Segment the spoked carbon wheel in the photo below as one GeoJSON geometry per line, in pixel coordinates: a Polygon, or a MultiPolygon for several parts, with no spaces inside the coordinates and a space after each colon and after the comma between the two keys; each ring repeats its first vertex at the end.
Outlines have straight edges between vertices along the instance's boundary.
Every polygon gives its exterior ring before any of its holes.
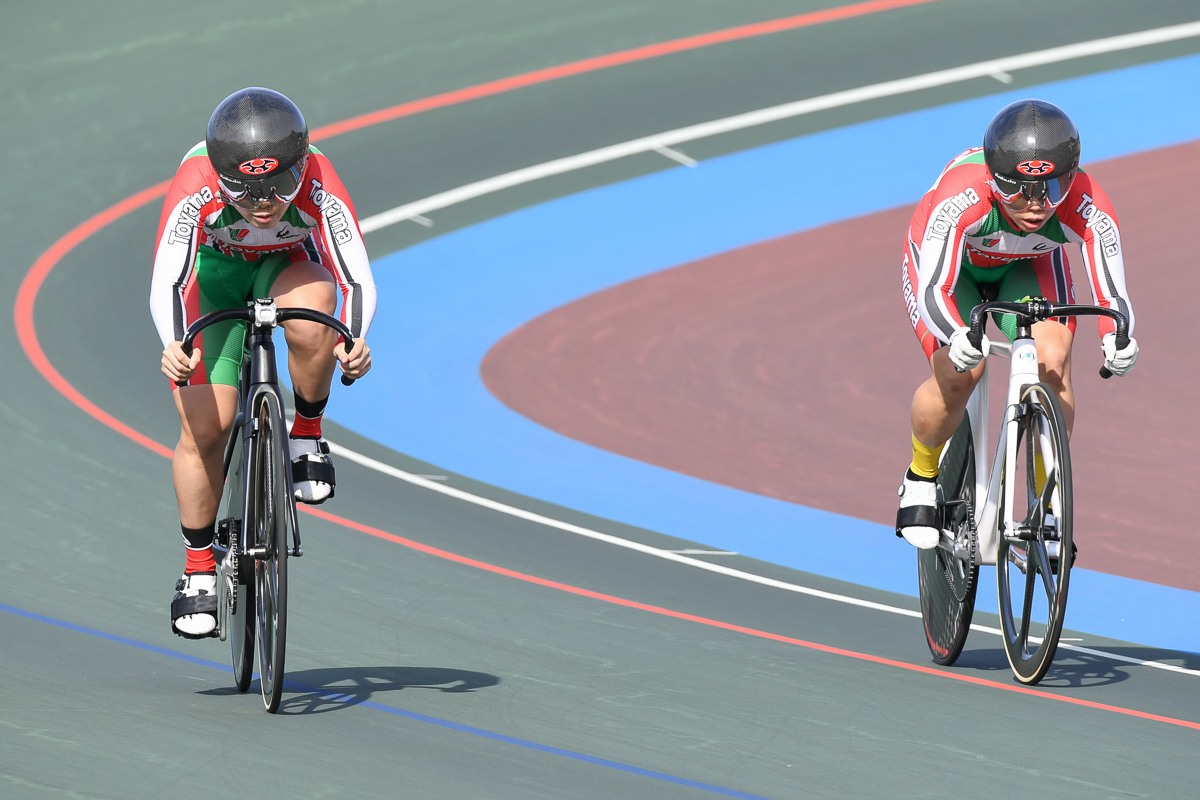
{"type": "Polygon", "coordinates": [[[1064,620],[1073,554],[1071,466],[1065,425],[1059,402],[1050,388],[1040,383],[1025,387],[1021,395],[1015,474],[1001,476],[1001,521],[1007,517],[1003,504],[1011,481],[1013,497],[1013,530],[1003,530],[998,540],[997,563],[998,596],[1005,651],[1015,676],[1022,683],[1035,684],[1045,676],[1055,653],[1064,620]]]}
{"type": "Polygon", "coordinates": [[[979,566],[975,563],[976,536],[972,517],[975,497],[975,459],[969,418],[964,414],[964,419],[944,451],[937,480],[943,535],[938,547],[917,552],[921,611],[927,643],[935,662],[942,665],[953,664],[962,651],[970,627],[976,594],[979,566]],[[955,538],[948,541],[947,532],[955,538]]]}
{"type": "Polygon", "coordinates": [[[286,430],[274,397],[265,394],[257,412],[258,430],[255,435],[255,480],[250,484],[254,492],[255,524],[252,540],[257,548],[266,548],[254,561],[254,589],[259,645],[259,674],[264,704],[268,712],[274,713],[279,707],[283,685],[287,611],[287,522],[290,513],[285,470],[290,466],[286,454],[286,430]]]}

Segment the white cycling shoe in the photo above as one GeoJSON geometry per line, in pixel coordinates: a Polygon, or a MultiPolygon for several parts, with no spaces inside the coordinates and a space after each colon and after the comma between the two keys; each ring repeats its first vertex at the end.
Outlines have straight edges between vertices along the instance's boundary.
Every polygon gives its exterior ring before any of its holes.
{"type": "Polygon", "coordinates": [[[215,635],[217,624],[216,613],[217,609],[216,576],[214,572],[201,572],[183,575],[176,583],[177,593],[171,603],[172,625],[173,632],[186,638],[197,639],[215,635]]]}
{"type": "Polygon", "coordinates": [[[896,532],[910,544],[920,549],[931,549],[937,546],[941,535],[938,528],[937,499],[937,481],[916,479],[906,473],[903,483],[899,490],[901,501],[897,515],[896,532]]]}
{"type": "Polygon", "coordinates": [[[320,504],[334,495],[335,480],[333,464],[329,454],[329,448],[324,439],[302,438],[289,438],[295,499],[306,504],[320,504]]]}

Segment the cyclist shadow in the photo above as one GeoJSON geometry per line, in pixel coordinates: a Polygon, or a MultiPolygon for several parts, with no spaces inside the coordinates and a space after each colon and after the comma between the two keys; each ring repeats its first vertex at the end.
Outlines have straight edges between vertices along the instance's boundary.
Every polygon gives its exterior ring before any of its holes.
{"type": "MultiPolygon", "coordinates": [[[[428,689],[449,693],[465,693],[496,685],[500,682],[499,677],[490,674],[463,670],[429,667],[354,667],[305,670],[286,673],[284,685],[286,694],[278,709],[277,714],[303,715],[329,712],[359,705],[372,700],[377,694],[408,689],[428,689]]],[[[237,691],[231,688],[227,690],[212,690],[203,693],[225,694],[237,691]]],[[[249,689],[249,693],[258,693],[259,686],[256,678],[249,689]]]]}
{"type": "MultiPolygon", "coordinates": [[[[1038,685],[1047,688],[1087,688],[1112,685],[1126,681],[1131,677],[1129,668],[1136,665],[1127,665],[1087,653],[1058,649],[1052,665],[1038,685]]],[[[964,650],[954,666],[959,669],[1010,673],[1010,667],[1003,648],[985,648],[981,649],[964,650]]],[[[1143,655],[1134,657],[1145,658],[1150,656],[1143,655]]]]}

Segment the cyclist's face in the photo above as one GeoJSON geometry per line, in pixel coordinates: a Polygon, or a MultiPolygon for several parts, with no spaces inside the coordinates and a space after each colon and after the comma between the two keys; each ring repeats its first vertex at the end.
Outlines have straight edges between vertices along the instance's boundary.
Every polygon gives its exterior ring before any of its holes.
{"type": "Polygon", "coordinates": [[[268,229],[278,224],[291,203],[279,204],[269,201],[260,201],[250,210],[237,205],[231,204],[250,224],[257,228],[268,229]]]}
{"type": "Polygon", "coordinates": [[[1053,209],[1046,208],[1036,200],[1031,200],[1019,195],[1013,204],[1007,203],[997,195],[997,199],[1007,216],[1020,231],[1031,232],[1039,230],[1046,222],[1053,213],[1053,209]]]}

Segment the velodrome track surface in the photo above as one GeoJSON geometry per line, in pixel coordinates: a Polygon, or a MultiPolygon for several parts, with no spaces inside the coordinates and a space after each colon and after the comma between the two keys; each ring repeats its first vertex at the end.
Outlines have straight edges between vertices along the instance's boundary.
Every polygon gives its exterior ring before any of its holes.
{"type": "MultiPolygon", "coordinates": [[[[755,584],[586,538],[407,483],[341,458],[337,499],[320,510],[355,523],[305,516],[307,558],[294,563],[288,673],[294,685],[279,716],[263,715],[258,699],[230,692],[224,645],[184,642],[169,635],[165,610],[181,555],[166,461],[96,422],[44,381],[9,330],[0,407],[6,425],[8,494],[0,571],[0,792],[15,797],[122,797],[238,790],[268,796],[557,797],[1007,795],[1029,785],[1062,796],[1190,796],[1199,713],[1195,675],[1064,651],[1038,695],[1015,691],[995,638],[975,633],[958,667],[933,670],[913,618],[755,584]],[[1010,743],[1037,735],[1036,755],[1010,743]]],[[[240,85],[273,85],[298,100],[314,128],[383,107],[593,56],[807,11],[814,3],[537,4],[347,4],[259,4],[255,17],[273,21],[271,57],[242,5],[216,9],[198,34],[193,13],[129,3],[122,14],[71,3],[43,21],[24,8],[3,32],[7,114],[0,128],[14,157],[0,216],[6,247],[5,287],[12,298],[32,264],[76,225],[168,176],[218,100],[240,85]]],[[[321,143],[352,191],[361,217],[492,175],[671,128],[909,74],[1190,20],[1189,4],[1004,4],[943,0],[722,44],[557,80],[364,128],[321,143]]],[[[156,369],[158,346],[144,306],[157,204],[149,203],[101,228],[61,257],[36,296],[37,339],[60,374],[95,404],[157,443],[173,443],[177,424],[156,369]]],[[[1011,88],[983,79],[756,128],[684,148],[702,159],[852,122],[1200,51],[1196,39],[1019,71],[1011,88]]],[[[407,222],[368,236],[375,258],[514,209],[661,169],[672,162],[646,154],[431,213],[433,230],[407,222]]],[[[429,465],[331,424],[330,437],[357,452],[412,473],[448,476],[448,486],[661,549],[704,546],[548,504],[429,465]]],[[[913,599],[737,556],[706,558],[755,574],[908,610],[913,599]]],[[[1087,637],[1088,646],[1197,669],[1195,656],[1087,637]]]]}

